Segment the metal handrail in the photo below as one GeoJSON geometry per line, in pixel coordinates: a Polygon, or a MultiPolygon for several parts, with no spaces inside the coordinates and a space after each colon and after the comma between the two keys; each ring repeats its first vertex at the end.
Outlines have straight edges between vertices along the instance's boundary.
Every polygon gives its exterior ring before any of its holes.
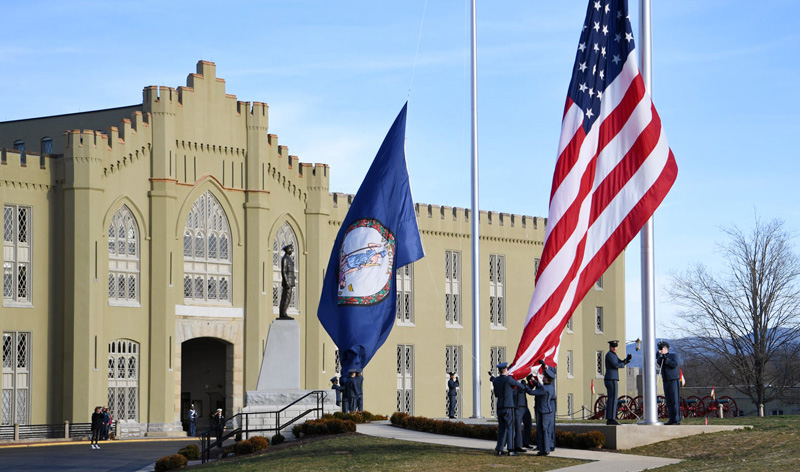
{"type": "Polygon", "coordinates": [[[316,411],[321,413],[318,418],[324,415],[324,402],[327,397],[328,392],[324,390],[315,390],[307,393],[279,410],[266,412],[240,412],[225,420],[225,425],[232,421],[232,427],[235,423],[234,420],[239,419],[239,426],[235,428],[228,433],[223,435],[212,443],[211,438],[211,434],[215,432],[217,428],[212,428],[200,434],[201,444],[201,459],[203,463],[210,461],[211,451],[214,447],[222,447],[223,442],[227,439],[240,433],[248,434],[254,432],[275,431],[277,433],[311,413],[316,411]],[[316,396],[316,407],[307,409],[284,423],[280,423],[281,413],[308,397],[313,395],[316,396]],[[250,419],[252,415],[262,416],[267,415],[275,415],[275,428],[265,428],[249,429],[250,419]]]}

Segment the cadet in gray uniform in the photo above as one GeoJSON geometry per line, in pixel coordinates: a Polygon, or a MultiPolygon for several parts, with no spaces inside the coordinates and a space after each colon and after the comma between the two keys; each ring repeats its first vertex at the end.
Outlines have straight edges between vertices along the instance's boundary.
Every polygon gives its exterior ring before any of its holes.
{"type": "MultiPolygon", "coordinates": [[[[522,424],[521,437],[521,448],[531,448],[530,440],[532,429],[532,418],[527,399],[528,392],[526,391],[518,394],[521,398],[519,398],[518,413],[521,409],[521,422],[522,424]]],[[[532,380],[532,375],[529,376],[521,381],[524,385],[532,389],[533,385],[532,380]]],[[[520,444],[518,440],[517,445],[520,444]]]]}
{"type": "Polygon", "coordinates": [[[525,386],[510,376],[506,375],[508,364],[504,362],[496,365],[499,371],[499,377],[490,377],[493,384],[494,392],[496,398],[498,426],[498,437],[495,450],[497,455],[502,455],[503,447],[507,448],[509,456],[516,456],[514,441],[514,411],[515,407],[513,387],[522,388],[526,388],[525,386]]]}
{"type": "Polygon", "coordinates": [[[344,402],[345,413],[356,412],[357,398],[358,397],[356,383],[356,369],[351,369],[349,373],[350,374],[344,387],[344,402]]]}
{"type": "Polygon", "coordinates": [[[537,455],[546,456],[555,449],[555,409],[556,393],[551,381],[557,377],[554,368],[546,367],[543,363],[544,379],[543,385],[533,376],[532,381],[535,387],[531,394],[535,396],[536,430],[537,428],[537,447],[538,451],[537,455]]]}
{"type": "Polygon", "coordinates": [[[679,406],[680,388],[680,372],[678,360],[676,355],[669,352],[669,344],[665,342],[658,343],[658,350],[656,358],[656,364],[660,368],[663,382],[665,397],[669,415],[669,421],[665,424],[670,425],[679,425],[681,421],[681,415],[679,406]]]}
{"type": "Polygon", "coordinates": [[[336,404],[337,406],[341,406],[341,400],[343,388],[339,383],[338,379],[339,378],[334,376],[334,377],[330,379],[332,386],[331,388],[335,390],[336,400],[336,404]]]}
{"type": "Polygon", "coordinates": [[[450,377],[447,384],[448,386],[448,390],[447,394],[449,403],[448,408],[448,418],[455,418],[456,411],[457,397],[457,389],[459,386],[459,381],[456,377],[455,372],[450,372],[449,375],[450,377]]]}
{"type": "Polygon", "coordinates": [[[605,415],[608,425],[619,425],[620,423],[616,420],[618,404],[617,402],[618,396],[618,386],[619,376],[618,369],[623,368],[631,361],[631,357],[630,353],[624,360],[619,358],[616,354],[619,340],[612,340],[607,343],[609,343],[609,352],[606,353],[605,360],[605,369],[604,382],[607,393],[605,415]]]}
{"type": "Polygon", "coordinates": [[[362,370],[357,370],[355,379],[356,393],[356,404],[354,408],[355,411],[363,411],[363,379],[364,381],[362,370]]]}

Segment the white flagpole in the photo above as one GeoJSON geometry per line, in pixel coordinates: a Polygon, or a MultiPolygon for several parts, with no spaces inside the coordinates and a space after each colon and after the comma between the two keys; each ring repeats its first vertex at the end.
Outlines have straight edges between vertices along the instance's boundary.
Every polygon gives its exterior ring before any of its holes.
{"type": "Polygon", "coordinates": [[[472,0],[471,5],[471,128],[471,182],[472,186],[471,199],[472,282],[473,373],[473,418],[481,418],[480,344],[480,319],[479,314],[480,310],[479,259],[479,218],[478,195],[478,146],[477,123],[477,81],[476,46],[476,1],[472,0]]]}
{"type": "MultiPolygon", "coordinates": [[[[656,399],[657,400],[655,359],[656,354],[655,335],[655,312],[654,295],[655,291],[654,268],[654,253],[653,218],[651,217],[640,232],[641,254],[642,325],[644,385],[644,414],[640,424],[651,425],[661,424],[658,420],[656,399]]],[[[639,41],[641,72],[646,88],[652,98],[652,45],[650,0],[640,0],[640,36],[639,41]]]]}

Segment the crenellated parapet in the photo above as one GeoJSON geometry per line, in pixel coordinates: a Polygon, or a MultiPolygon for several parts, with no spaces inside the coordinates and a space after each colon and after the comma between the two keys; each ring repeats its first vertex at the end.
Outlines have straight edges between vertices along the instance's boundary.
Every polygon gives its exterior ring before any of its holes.
{"type": "MultiPolygon", "coordinates": [[[[481,211],[479,228],[481,241],[493,241],[519,244],[542,245],[544,240],[546,222],[546,218],[489,211],[481,211]]],[[[471,229],[470,223],[471,211],[465,208],[444,206],[430,204],[416,203],[415,210],[420,231],[425,236],[457,238],[469,238],[471,229]]],[[[333,226],[340,226],[352,204],[354,195],[341,193],[331,193],[329,197],[331,202],[331,211],[329,224],[333,226]]]]}
{"type": "Polygon", "coordinates": [[[22,152],[12,149],[0,149],[0,186],[16,188],[23,188],[33,190],[49,190],[53,185],[55,178],[50,156],[31,152],[22,152]]]}
{"type": "Polygon", "coordinates": [[[76,129],[65,132],[65,148],[64,157],[67,162],[75,162],[96,165],[100,170],[101,177],[119,172],[126,167],[144,157],[148,157],[152,146],[150,128],[151,115],[136,111],[131,114],[130,119],[123,119],[119,127],[111,126],[104,132],[93,130],[82,130],[76,129]]]}

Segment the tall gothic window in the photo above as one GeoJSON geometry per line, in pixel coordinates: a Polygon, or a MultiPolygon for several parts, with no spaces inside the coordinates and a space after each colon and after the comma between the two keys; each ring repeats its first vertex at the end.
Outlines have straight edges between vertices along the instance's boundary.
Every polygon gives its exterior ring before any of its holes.
{"type": "Polygon", "coordinates": [[[281,293],[281,260],[283,256],[282,248],[292,243],[294,247],[293,259],[295,270],[295,286],[292,291],[288,312],[295,314],[299,314],[299,309],[298,292],[300,283],[299,272],[300,263],[299,262],[299,250],[296,235],[288,222],[284,222],[278,231],[273,242],[273,308],[275,313],[278,313],[281,293]]]}
{"type": "Polygon", "coordinates": [[[32,276],[31,272],[32,244],[31,224],[32,218],[32,210],[30,206],[4,205],[4,262],[3,285],[3,297],[5,305],[31,305],[31,286],[32,276]]]}
{"type": "Polygon", "coordinates": [[[460,291],[461,283],[461,251],[445,250],[445,301],[446,327],[460,327],[462,324],[461,309],[461,295],[460,291]]]}
{"type": "Polygon", "coordinates": [[[5,426],[12,425],[16,423],[23,425],[29,424],[30,416],[30,372],[31,332],[16,332],[3,332],[2,356],[3,370],[2,395],[1,424],[5,426]]]}
{"type": "Polygon", "coordinates": [[[506,324],[505,307],[505,259],[504,255],[490,254],[489,283],[490,305],[490,324],[492,328],[504,328],[506,324]]]}
{"type": "Polygon", "coordinates": [[[121,421],[137,421],[139,404],[139,344],[133,341],[120,339],[112,342],[108,345],[108,407],[114,419],[121,421]]]}
{"type": "Polygon", "coordinates": [[[398,325],[413,325],[414,321],[413,304],[413,264],[409,264],[397,270],[396,281],[397,298],[396,321],[398,325]]]}
{"type": "Polygon", "coordinates": [[[109,263],[108,285],[109,305],[135,305],[139,303],[140,256],[139,232],[137,224],[131,210],[124,204],[114,215],[108,229],[108,241],[109,263]]]}
{"type": "Polygon", "coordinates": [[[206,191],[194,204],[187,218],[184,234],[184,300],[189,303],[232,304],[232,256],[231,251],[232,239],[228,219],[219,202],[210,191],[206,191]]]}

